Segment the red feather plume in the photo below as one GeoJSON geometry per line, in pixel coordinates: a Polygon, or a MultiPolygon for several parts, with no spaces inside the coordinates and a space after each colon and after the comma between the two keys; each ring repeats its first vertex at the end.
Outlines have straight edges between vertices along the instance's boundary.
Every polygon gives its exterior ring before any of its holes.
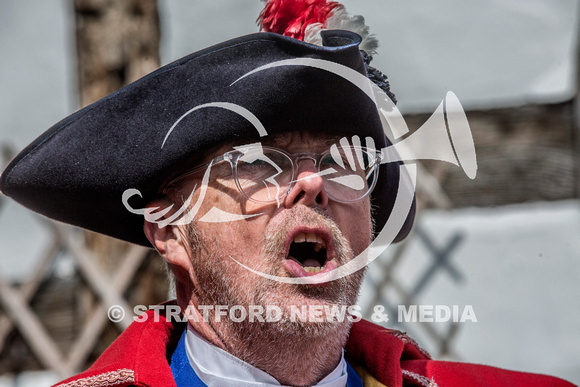
{"type": "Polygon", "coordinates": [[[307,26],[316,23],[322,23],[323,26],[327,19],[336,7],[344,7],[338,2],[322,0],[266,0],[267,4],[259,16],[258,22],[263,31],[277,33],[297,39],[304,40],[305,31],[307,26]]]}

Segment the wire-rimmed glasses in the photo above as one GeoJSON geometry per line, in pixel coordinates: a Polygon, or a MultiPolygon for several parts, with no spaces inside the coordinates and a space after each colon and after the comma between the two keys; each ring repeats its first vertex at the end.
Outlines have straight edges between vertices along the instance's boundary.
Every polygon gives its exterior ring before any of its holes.
{"type": "Polygon", "coordinates": [[[173,179],[166,186],[164,192],[184,179],[204,169],[211,168],[226,161],[230,164],[236,187],[243,196],[249,200],[258,203],[271,203],[278,202],[288,194],[296,182],[302,179],[322,178],[324,188],[330,199],[338,202],[347,203],[358,201],[370,194],[376,185],[381,159],[381,152],[370,148],[359,146],[332,146],[326,151],[320,154],[314,153],[302,153],[290,154],[282,149],[266,146],[257,143],[237,147],[233,150],[228,152],[173,179]],[[298,163],[303,160],[311,160],[317,168],[317,174],[309,174],[297,180],[298,163]]]}

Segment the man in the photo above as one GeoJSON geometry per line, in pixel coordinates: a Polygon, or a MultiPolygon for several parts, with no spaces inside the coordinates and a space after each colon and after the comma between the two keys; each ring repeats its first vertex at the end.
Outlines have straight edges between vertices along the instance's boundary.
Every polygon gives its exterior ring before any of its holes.
{"type": "MultiPolygon", "coordinates": [[[[360,36],[348,31],[328,31],[320,34],[320,47],[303,41],[305,30],[293,38],[274,33],[258,33],[226,42],[176,61],[56,124],[15,158],[1,176],[0,187],[4,193],[44,215],[138,244],[153,246],[168,263],[175,279],[179,316],[167,312],[172,304],[139,317],[87,372],[64,381],[60,386],[211,386],[290,385],[294,386],[507,385],[570,385],[564,381],[544,376],[499,370],[491,367],[434,361],[404,334],[361,321],[354,306],[364,271],[350,269],[352,263],[370,259],[367,248],[373,239],[401,240],[409,232],[414,212],[412,193],[404,189],[405,174],[398,162],[384,162],[381,150],[388,145],[375,101],[367,92],[373,88],[358,81],[369,72],[376,75],[382,88],[389,87],[383,76],[366,66],[359,49],[360,36]]],[[[306,7],[299,15],[328,14],[342,10],[335,2],[269,2],[269,8],[279,7],[275,18],[271,9],[262,16],[265,23],[283,20],[283,3],[306,7]]]]}

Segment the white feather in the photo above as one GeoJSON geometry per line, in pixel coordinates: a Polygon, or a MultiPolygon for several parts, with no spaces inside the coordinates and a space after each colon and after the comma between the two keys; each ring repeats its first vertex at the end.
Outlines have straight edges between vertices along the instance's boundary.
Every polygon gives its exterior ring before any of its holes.
{"type": "Polygon", "coordinates": [[[337,8],[327,20],[325,28],[328,29],[340,29],[354,32],[361,36],[362,40],[360,45],[360,49],[364,50],[371,55],[376,54],[376,50],[379,45],[378,41],[373,34],[369,34],[369,26],[365,25],[364,17],[360,15],[349,15],[344,8],[337,8]]]}
{"type": "Polygon", "coordinates": [[[334,29],[347,30],[356,33],[361,36],[362,40],[359,48],[372,55],[376,54],[376,50],[379,45],[378,41],[373,34],[369,34],[369,27],[365,24],[364,17],[360,15],[350,15],[343,7],[337,7],[326,21],[324,26],[320,23],[315,23],[308,26],[305,30],[304,42],[322,46],[321,30],[326,29],[334,29]]]}
{"type": "Polygon", "coordinates": [[[323,27],[322,23],[314,23],[309,25],[308,25],[305,30],[304,42],[305,42],[317,45],[322,46],[322,42],[321,33],[323,27]]]}

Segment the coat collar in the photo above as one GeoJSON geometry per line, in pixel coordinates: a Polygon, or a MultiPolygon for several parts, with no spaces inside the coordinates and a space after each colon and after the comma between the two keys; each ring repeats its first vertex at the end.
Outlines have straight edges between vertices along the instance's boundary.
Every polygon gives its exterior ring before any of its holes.
{"type": "MultiPolygon", "coordinates": [[[[165,387],[176,387],[170,367],[169,360],[187,324],[168,321],[162,311],[149,310],[135,322],[130,325],[87,371],[66,380],[54,386],[62,387],[83,386],[126,386],[131,385],[165,387]]],[[[402,386],[403,377],[400,360],[425,360],[430,359],[429,355],[417,346],[415,342],[403,333],[381,327],[366,321],[362,320],[353,324],[345,351],[345,355],[351,364],[363,365],[378,381],[388,386],[402,386]]]]}

